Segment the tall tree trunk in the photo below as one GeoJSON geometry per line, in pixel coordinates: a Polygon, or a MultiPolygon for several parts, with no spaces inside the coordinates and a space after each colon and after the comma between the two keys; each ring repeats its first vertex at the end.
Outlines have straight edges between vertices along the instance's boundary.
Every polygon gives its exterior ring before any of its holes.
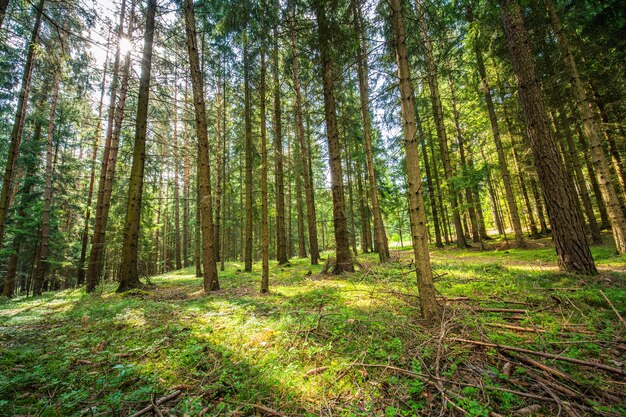
{"type": "Polygon", "coordinates": [[[220,241],[221,243],[222,223],[225,219],[222,219],[222,214],[221,210],[222,200],[222,153],[223,134],[222,129],[222,113],[224,110],[222,107],[221,79],[222,75],[218,75],[216,86],[215,106],[216,110],[215,129],[216,127],[215,165],[216,175],[215,188],[216,186],[215,195],[215,255],[216,263],[220,261],[222,255],[220,241]]]}
{"type": "Polygon", "coordinates": [[[194,257],[195,271],[196,277],[203,277],[202,266],[203,261],[202,254],[202,219],[201,208],[202,202],[200,194],[199,181],[199,175],[196,175],[195,200],[196,201],[195,208],[195,218],[196,224],[194,238],[194,257]]]}
{"type": "Polygon", "coordinates": [[[224,271],[225,267],[226,247],[226,241],[225,237],[227,231],[226,227],[227,211],[226,197],[227,189],[226,168],[228,150],[226,146],[227,125],[226,121],[227,121],[226,107],[227,103],[226,94],[226,68],[225,61],[224,59],[223,90],[222,115],[222,186],[221,191],[224,201],[222,205],[223,230],[221,234],[221,240],[216,243],[221,246],[220,257],[220,270],[224,271]]]}
{"type": "MultiPolygon", "coordinates": [[[[460,115],[457,107],[455,86],[450,68],[448,68],[449,72],[449,76],[448,78],[451,95],[451,101],[456,132],[457,134],[457,143],[459,148],[460,164],[461,162],[462,171],[467,171],[467,163],[465,155],[465,145],[460,122],[460,115]]],[[[477,243],[480,242],[480,236],[478,224],[475,211],[473,197],[471,188],[467,187],[465,190],[468,210],[467,210],[471,225],[472,238],[473,242],[477,243]]]]}
{"type": "Polygon", "coordinates": [[[13,127],[12,126],[11,136],[3,179],[2,190],[0,196],[0,249],[3,244],[4,231],[6,223],[13,186],[15,164],[18,156],[22,137],[22,133],[27,107],[34,61],[37,38],[39,33],[44,5],[44,0],[40,0],[38,4],[35,8],[35,21],[28,46],[26,61],[22,76],[21,84],[13,127]]]}
{"type": "Polygon", "coordinates": [[[424,50],[427,66],[427,81],[429,86],[434,117],[437,134],[439,142],[441,157],[443,163],[445,176],[447,182],[449,199],[452,211],[456,232],[456,243],[459,248],[465,248],[467,245],[463,232],[460,213],[458,205],[458,196],[453,184],[451,182],[453,175],[446,132],[444,122],[442,106],[437,78],[437,74],[432,45],[428,31],[422,0],[416,0],[419,30],[422,37],[424,50]]]}
{"type": "Polygon", "coordinates": [[[514,231],[516,243],[518,247],[525,247],[524,236],[518,210],[513,191],[508,164],[504,151],[498,123],[491,94],[480,44],[477,38],[474,43],[474,49],[478,71],[481,81],[481,85],[487,108],[498,159],[499,168],[504,185],[507,204],[510,213],[514,231]]]}
{"type": "MultiPolygon", "coordinates": [[[[253,149],[252,136],[251,107],[250,74],[248,35],[246,32],[244,42],[243,55],[244,77],[244,100],[245,146],[245,231],[244,272],[252,272],[253,231],[253,219],[252,215],[253,209],[253,183],[252,179],[253,161],[253,149]]],[[[249,30],[246,25],[246,31],[249,30]]]]}
{"type": "Polygon", "coordinates": [[[422,180],[420,170],[418,146],[416,132],[414,97],[408,58],[404,25],[400,0],[390,0],[392,29],[394,37],[394,46],[396,54],[402,110],[402,122],[406,156],[408,189],[409,189],[409,209],[417,278],[422,316],[430,324],[435,324],[437,317],[441,314],[441,309],[436,299],[436,291],[434,287],[428,245],[428,236],[422,189],[422,180]]]}
{"type": "Polygon", "coordinates": [[[183,113],[183,249],[183,263],[184,267],[189,267],[189,257],[190,241],[191,239],[189,227],[190,217],[190,162],[189,156],[190,152],[188,143],[187,124],[188,117],[187,114],[188,92],[188,78],[186,73],[185,76],[185,87],[183,113]]]}
{"type": "Polygon", "coordinates": [[[261,162],[261,248],[262,270],[261,286],[260,293],[267,293],[269,290],[269,240],[268,217],[268,162],[266,120],[266,80],[265,41],[266,36],[265,21],[265,0],[261,0],[261,27],[260,68],[260,79],[259,90],[260,100],[261,162]]]}
{"type": "Polygon", "coordinates": [[[375,173],[374,169],[371,128],[371,120],[369,104],[369,73],[367,61],[368,52],[363,19],[361,14],[360,5],[357,4],[358,0],[352,0],[352,4],[356,29],[359,34],[359,41],[357,51],[357,65],[361,111],[361,115],[363,122],[363,127],[366,163],[369,181],[372,214],[374,221],[374,237],[380,261],[382,263],[386,262],[390,256],[388,243],[381,212],[375,173]]]}
{"type": "Polygon", "coordinates": [[[553,2],[549,0],[545,2],[549,13],[553,29],[557,37],[566,70],[569,77],[574,96],[578,105],[578,109],[581,115],[586,136],[589,142],[590,153],[597,178],[610,220],[617,253],[622,254],[626,253],[626,219],[621,209],[619,198],[612,185],[608,162],[605,157],[600,138],[597,116],[593,111],[592,104],[583,85],[573,56],[569,45],[569,41],[565,33],[553,2]]]}
{"type": "MultiPolygon", "coordinates": [[[[298,160],[297,157],[294,164],[293,173],[295,177],[295,189],[297,204],[297,222],[298,244],[298,257],[303,258],[307,257],[305,239],[304,212],[302,194],[302,178],[303,174],[302,159],[298,160]]],[[[294,132],[296,137],[294,141],[294,151],[296,155],[301,154],[300,147],[300,141],[297,137],[299,134],[297,128],[294,132]]]]}
{"type": "Polygon", "coordinates": [[[318,34],[321,65],[322,69],[324,102],[326,125],[326,130],[328,141],[329,162],[332,198],[336,261],[332,273],[353,272],[354,266],[350,251],[349,236],[345,212],[343,178],[341,156],[337,125],[336,107],[333,84],[334,80],[331,53],[331,33],[332,29],[326,15],[327,0],[315,0],[315,10],[318,27],[318,34]]]}
{"type": "MultiPolygon", "coordinates": [[[[110,177],[111,187],[113,178],[108,175],[115,172],[115,164],[117,151],[114,129],[121,131],[121,124],[115,125],[116,119],[122,121],[124,104],[117,104],[117,109],[123,109],[116,114],[116,102],[119,83],[120,53],[119,42],[123,35],[123,27],[126,10],[126,0],[122,0],[117,38],[117,45],[114,61],[107,122],[107,128],[99,180],[94,227],[86,278],[86,292],[94,292],[103,269],[105,250],[105,237],[108,218],[108,207],[111,200],[106,198],[107,182],[110,177]]],[[[124,69],[126,78],[128,72],[126,64],[131,62],[127,53],[124,69]]]]}
{"type": "Polygon", "coordinates": [[[46,149],[45,180],[43,199],[43,204],[41,226],[41,237],[39,251],[35,268],[35,273],[33,287],[33,295],[40,295],[43,289],[45,277],[48,267],[49,244],[50,238],[50,217],[52,198],[53,151],[53,143],[56,113],[59,95],[62,66],[62,62],[57,62],[58,67],[54,70],[55,72],[53,84],[53,89],[48,122],[48,127],[46,149]]]}
{"type": "Polygon", "coordinates": [[[177,94],[177,90],[178,86],[177,82],[177,78],[175,75],[174,90],[173,123],[173,159],[174,173],[173,186],[174,208],[174,234],[175,266],[177,270],[182,269],[181,248],[180,221],[180,202],[179,179],[179,158],[178,135],[178,117],[177,94]]]}
{"type": "Polygon", "coordinates": [[[274,104],[274,139],[273,143],[274,147],[274,172],[275,176],[276,220],[276,249],[278,264],[283,265],[288,263],[285,224],[285,199],[284,178],[283,155],[283,147],[281,111],[281,97],[279,73],[279,62],[278,40],[277,27],[274,27],[273,64],[274,104]]]}
{"type": "Polygon", "coordinates": [[[204,274],[204,288],[206,292],[219,290],[219,283],[215,257],[215,245],[214,238],[211,195],[210,172],[209,149],[204,92],[198,54],[196,35],[196,28],[193,5],[193,0],[184,0],[184,6],[187,46],[191,70],[198,145],[198,175],[199,201],[201,205],[203,270],[204,274]]]}
{"type": "Polygon", "coordinates": [[[296,136],[299,140],[301,158],[307,210],[308,233],[309,239],[309,248],[311,256],[311,263],[317,266],[319,259],[319,252],[317,234],[317,222],[316,218],[313,180],[310,174],[309,158],[305,141],[304,125],[302,111],[301,87],[300,82],[297,56],[298,56],[297,42],[295,24],[295,4],[296,0],[289,0],[290,14],[290,26],[294,83],[296,114],[296,120],[295,122],[297,130],[296,136]]]}
{"type": "Polygon", "coordinates": [[[589,229],[591,233],[592,242],[595,244],[602,244],[602,238],[599,226],[597,222],[583,173],[580,165],[580,161],[578,155],[574,142],[570,125],[564,114],[561,114],[560,126],[559,130],[563,132],[566,142],[567,152],[572,165],[574,177],[578,191],[582,201],[585,214],[587,218],[589,229]]]}
{"type": "Polygon", "coordinates": [[[518,94],[525,118],[528,134],[535,159],[535,163],[546,203],[560,267],[562,271],[591,275],[598,274],[587,242],[583,223],[572,192],[568,187],[565,170],[559,157],[557,145],[552,135],[535,66],[521,12],[519,5],[514,0],[501,0],[503,22],[514,69],[518,83],[518,94]]]}
{"type": "Polygon", "coordinates": [[[103,110],[105,88],[106,82],[108,58],[108,48],[105,60],[101,84],[100,99],[98,109],[98,116],[94,136],[93,148],[91,160],[90,178],[88,188],[88,194],[85,212],[84,227],[81,238],[81,252],[77,269],[77,285],[80,286],[84,283],[85,275],[84,263],[85,263],[88,244],[90,220],[91,216],[91,207],[93,200],[93,194],[95,182],[96,162],[101,131],[101,121],[103,110]]]}
{"type": "Polygon", "coordinates": [[[155,27],[156,0],[147,0],[145,33],[138,98],[134,144],[127,206],[123,237],[118,293],[137,287],[140,284],[137,267],[138,246],[144,171],[148,108],[153,46],[155,27]]]}

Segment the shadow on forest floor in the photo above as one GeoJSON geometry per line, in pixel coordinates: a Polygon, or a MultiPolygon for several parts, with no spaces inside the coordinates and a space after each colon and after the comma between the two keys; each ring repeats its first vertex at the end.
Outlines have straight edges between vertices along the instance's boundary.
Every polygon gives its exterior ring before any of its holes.
{"type": "Polygon", "coordinates": [[[624,375],[614,373],[624,369],[624,328],[600,291],[626,316],[625,258],[614,256],[610,245],[592,248],[602,274],[591,279],[556,272],[554,248],[544,239],[530,249],[462,250],[447,248],[431,252],[437,288],[446,307],[443,321],[430,326],[420,321],[415,276],[410,270],[411,250],[394,250],[394,262],[378,266],[375,253],[360,255],[361,272],[340,276],[320,276],[321,266],[310,266],[307,260],[295,259],[288,268],[271,263],[270,294],[259,295],[260,265],[255,263],[253,273],[240,273],[241,264],[231,262],[220,276],[222,291],[204,295],[201,278],[194,277],[191,268],[152,278],[155,287],[122,295],[114,293],[114,284],[105,284],[98,295],[86,295],[82,289],[48,293],[41,297],[0,301],[0,415],[77,416],[127,416],[174,392],[171,400],[158,405],[160,413],[179,416],[214,415],[370,416],[421,415],[506,415],[518,411],[536,415],[556,415],[559,409],[582,415],[624,415],[624,375]],[[614,371],[498,348],[475,345],[476,341],[523,347],[534,351],[603,364],[614,371]]]}

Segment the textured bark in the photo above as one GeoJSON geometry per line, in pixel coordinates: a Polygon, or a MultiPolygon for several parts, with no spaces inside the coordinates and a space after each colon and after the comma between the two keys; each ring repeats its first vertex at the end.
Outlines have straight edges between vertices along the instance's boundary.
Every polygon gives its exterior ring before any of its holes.
{"type": "Polygon", "coordinates": [[[33,285],[33,295],[41,295],[44,284],[45,276],[48,269],[48,262],[50,234],[50,216],[52,201],[52,185],[53,163],[53,143],[56,114],[56,110],[58,102],[61,76],[61,62],[58,62],[59,67],[55,69],[52,94],[48,124],[46,148],[45,179],[42,214],[39,251],[36,264],[33,285]]]}
{"type": "MultiPolygon", "coordinates": [[[[467,163],[465,153],[465,144],[461,128],[459,110],[458,112],[454,82],[450,69],[448,67],[449,73],[449,77],[448,77],[451,96],[451,100],[453,115],[459,150],[460,163],[463,171],[467,170],[467,163]]],[[[474,206],[473,196],[471,188],[467,187],[465,190],[465,195],[467,203],[467,211],[471,226],[472,240],[476,243],[480,242],[480,234],[474,206]]]]}
{"type": "Polygon", "coordinates": [[[435,324],[442,310],[436,299],[436,291],[434,287],[428,247],[428,236],[422,189],[422,180],[420,171],[418,146],[416,134],[415,113],[413,90],[407,52],[406,40],[400,0],[390,0],[392,29],[394,38],[394,46],[396,54],[402,110],[402,123],[405,146],[407,169],[407,176],[409,195],[409,210],[411,222],[411,229],[421,310],[423,318],[427,320],[429,324],[435,324]]]}
{"type": "Polygon", "coordinates": [[[435,195],[435,190],[428,153],[426,148],[425,137],[419,114],[416,112],[415,118],[418,138],[420,143],[421,149],[423,156],[426,179],[427,189],[429,197],[429,201],[431,208],[431,214],[433,218],[434,231],[435,235],[435,245],[438,247],[443,247],[439,217],[440,213],[438,213],[436,196],[435,195]]]}
{"type": "MultiPolygon", "coordinates": [[[[293,172],[295,177],[295,186],[297,213],[296,211],[297,219],[297,223],[298,257],[303,258],[307,257],[305,238],[305,228],[304,224],[305,220],[303,204],[302,189],[303,171],[302,160],[297,158],[294,164],[293,172]]],[[[299,134],[298,130],[295,130],[294,151],[296,155],[300,154],[300,142],[297,137],[299,134]]]]}
{"type": "Polygon", "coordinates": [[[226,247],[226,232],[227,206],[226,201],[227,185],[226,172],[227,156],[228,150],[226,146],[227,125],[226,123],[227,117],[226,110],[227,112],[226,83],[226,66],[224,62],[223,91],[222,114],[222,173],[222,185],[221,192],[223,201],[222,206],[223,229],[221,235],[221,240],[216,243],[221,246],[220,257],[220,270],[224,271],[225,267],[226,247]]]}
{"type": "Polygon", "coordinates": [[[193,6],[193,0],[184,0],[184,7],[187,47],[191,70],[197,135],[198,141],[198,185],[202,227],[202,260],[205,292],[220,290],[215,259],[215,248],[212,211],[210,173],[209,149],[204,91],[200,69],[196,36],[196,27],[193,6]]]}
{"type": "Polygon", "coordinates": [[[518,210],[514,194],[507,160],[504,151],[498,123],[489,84],[487,78],[485,66],[481,49],[477,39],[474,43],[474,49],[478,71],[481,81],[481,86],[485,100],[492,129],[493,137],[497,152],[499,168],[504,185],[507,204],[513,225],[516,243],[520,248],[525,246],[524,238],[518,210]]]}
{"type": "Polygon", "coordinates": [[[40,1],[35,9],[36,16],[28,48],[25,66],[23,71],[15,118],[11,133],[7,159],[3,178],[2,189],[0,196],[0,247],[2,247],[5,227],[13,188],[14,172],[16,162],[19,152],[22,136],[23,125],[25,120],[33,68],[34,64],[36,44],[41,24],[42,15],[44,4],[44,0],[40,1]]]}
{"type": "Polygon", "coordinates": [[[573,56],[569,45],[569,41],[564,31],[555,7],[551,0],[545,0],[553,29],[557,37],[564,63],[578,108],[581,115],[586,136],[588,140],[591,157],[598,183],[608,212],[617,253],[622,254],[626,253],[626,219],[621,209],[618,195],[612,185],[608,161],[606,159],[600,138],[600,133],[598,117],[593,110],[593,105],[583,85],[573,56]]]}
{"type": "Polygon", "coordinates": [[[572,167],[578,193],[583,203],[583,206],[592,240],[593,244],[602,244],[602,237],[600,232],[600,228],[597,222],[583,173],[581,167],[576,147],[573,140],[573,136],[569,121],[561,114],[560,130],[564,135],[566,141],[567,155],[572,167]]]}
{"type": "Polygon", "coordinates": [[[274,107],[273,116],[274,134],[273,138],[274,152],[274,165],[276,209],[276,257],[279,265],[283,265],[288,263],[286,234],[285,223],[285,197],[283,155],[283,148],[281,102],[281,95],[279,71],[278,27],[275,27],[273,33],[274,38],[273,51],[273,65],[274,107]]]}
{"type": "Polygon", "coordinates": [[[221,244],[222,222],[226,220],[222,218],[222,176],[222,145],[223,141],[222,122],[222,114],[224,110],[222,107],[221,77],[223,76],[219,74],[216,86],[215,106],[216,112],[216,118],[215,122],[216,134],[215,157],[215,168],[216,174],[215,189],[215,243],[215,256],[216,262],[220,261],[222,256],[221,249],[221,244]]]}
{"type": "Polygon", "coordinates": [[[191,240],[189,227],[190,217],[190,162],[189,156],[190,152],[188,141],[187,122],[188,118],[186,108],[187,110],[188,96],[188,79],[185,74],[185,87],[183,113],[183,245],[182,249],[183,255],[183,266],[188,267],[190,263],[189,258],[190,240],[191,240]]]}
{"type": "Polygon", "coordinates": [[[1,30],[2,26],[10,0],[0,0],[0,28],[1,30]]]}
{"type": "Polygon", "coordinates": [[[301,158],[307,210],[307,217],[310,255],[312,264],[317,265],[319,260],[319,251],[317,233],[317,224],[315,208],[315,203],[313,183],[310,173],[309,158],[305,141],[304,125],[302,111],[301,85],[300,84],[298,62],[297,38],[295,24],[295,0],[289,0],[290,14],[290,28],[292,52],[292,57],[295,97],[296,115],[296,136],[299,140],[300,154],[301,158]]]}
{"type": "Polygon", "coordinates": [[[456,242],[458,247],[463,248],[468,247],[464,236],[460,213],[458,205],[458,197],[457,192],[450,181],[453,176],[447,137],[444,123],[444,119],[438,83],[437,74],[432,45],[428,31],[422,0],[416,0],[417,18],[420,32],[427,66],[426,76],[429,87],[433,112],[442,161],[444,169],[445,177],[448,183],[448,195],[454,221],[456,234],[456,242]]]}
{"type": "Polygon", "coordinates": [[[178,116],[177,93],[177,79],[175,76],[174,89],[173,116],[173,157],[172,161],[174,168],[173,193],[174,201],[174,249],[175,267],[177,270],[182,268],[181,249],[180,218],[180,201],[179,178],[179,157],[178,134],[178,116]]]}
{"type": "MultiPolygon", "coordinates": [[[[116,115],[116,108],[117,92],[119,85],[120,52],[119,41],[123,35],[123,27],[126,10],[126,0],[123,0],[121,6],[117,37],[117,46],[114,61],[110,94],[110,99],[107,120],[107,128],[99,178],[94,227],[91,244],[90,254],[86,277],[86,292],[94,292],[101,276],[104,261],[105,249],[105,234],[107,225],[108,215],[106,193],[107,178],[110,172],[115,170],[115,163],[111,168],[111,161],[116,159],[115,151],[112,152],[112,148],[118,149],[113,145],[114,131],[114,126],[116,115]]],[[[123,112],[117,116],[123,117],[123,112]]]]}
{"type": "Polygon", "coordinates": [[[268,217],[268,160],[267,141],[266,118],[266,82],[265,39],[266,35],[265,30],[265,1],[262,0],[260,17],[261,25],[260,70],[260,75],[259,92],[260,100],[261,162],[261,251],[262,267],[261,286],[260,293],[266,293],[269,291],[269,240],[268,217]]]}
{"type": "Polygon", "coordinates": [[[332,273],[353,272],[354,266],[350,251],[349,236],[345,211],[343,178],[341,156],[337,125],[336,107],[333,84],[334,80],[331,55],[331,38],[332,28],[326,14],[326,7],[329,2],[325,0],[315,0],[315,11],[318,27],[318,34],[320,58],[322,70],[324,105],[328,145],[332,200],[336,258],[332,273]]]}
{"type": "Polygon", "coordinates": [[[585,235],[583,222],[579,213],[573,193],[569,188],[565,171],[558,153],[558,148],[551,131],[536,70],[528,40],[528,33],[525,28],[519,5],[512,0],[501,0],[502,14],[505,32],[518,84],[518,94],[525,118],[529,138],[550,221],[560,269],[564,271],[590,275],[598,274],[585,235]]]}
{"type": "Polygon", "coordinates": [[[155,0],[147,0],[146,21],[138,98],[132,165],[130,174],[128,198],[122,245],[118,293],[136,287],[140,284],[137,266],[139,232],[142,198],[145,157],[145,151],[147,128],[147,120],[154,34],[155,30],[155,16],[157,5],[155,0]]]}
{"type": "Polygon", "coordinates": [[[94,136],[93,149],[91,158],[90,181],[89,179],[87,202],[85,212],[84,226],[81,238],[81,252],[77,269],[77,283],[80,287],[84,283],[85,275],[84,263],[85,263],[88,244],[90,222],[91,216],[91,207],[93,200],[93,194],[95,182],[96,165],[96,161],[102,126],[101,120],[103,111],[104,97],[106,81],[108,61],[108,48],[103,71],[103,75],[101,83],[100,99],[98,109],[98,116],[94,136]]]}
{"type": "Polygon", "coordinates": [[[371,209],[374,221],[374,238],[375,240],[380,262],[386,262],[389,258],[389,248],[379,203],[378,190],[374,169],[371,128],[371,120],[369,104],[369,74],[367,60],[368,55],[364,24],[359,5],[357,4],[358,0],[352,0],[352,4],[356,29],[359,34],[359,41],[357,51],[357,65],[361,111],[361,115],[363,122],[364,143],[365,149],[365,155],[370,191],[371,205],[371,209]]]}
{"type": "Polygon", "coordinates": [[[244,78],[244,114],[245,136],[245,231],[244,268],[244,272],[252,272],[253,230],[253,220],[252,216],[253,206],[253,200],[252,193],[253,183],[252,179],[253,175],[253,152],[252,133],[251,110],[250,73],[248,38],[248,34],[246,32],[244,41],[243,56],[244,78]]]}

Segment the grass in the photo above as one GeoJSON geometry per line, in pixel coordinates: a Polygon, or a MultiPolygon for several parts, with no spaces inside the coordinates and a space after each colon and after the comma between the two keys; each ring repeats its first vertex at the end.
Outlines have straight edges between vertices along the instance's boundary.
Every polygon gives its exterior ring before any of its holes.
{"type": "MultiPolygon", "coordinates": [[[[622,314],[626,316],[625,258],[614,256],[610,245],[592,248],[602,274],[590,279],[556,272],[554,248],[546,247],[485,251],[446,249],[431,252],[438,290],[444,297],[470,297],[470,301],[448,303],[443,326],[432,328],[419,320],[414,273],[409,272],[411,253],[406,247],[394,253],[394,262],[378,266],[375,253],[358,256],[363,267],[358,273],[336,277],[318,275],[322,266],[310,266],[307,260],[294,259],[289,267],[271,264],[270,295],[259,295],[260,265],[255,263],[253,274],[242,273],[243,264],[230,262],[220,276],[222,291],[204,295],[200,279],[195,277],[191,268],[151,278],[156,286],[122,295],[114,293],[114,284],[105,284],[95,296],[77,289],[0,301],[0,415],[65,416],[97,415],[128,416],[175,389],[183,391],[178,400],[161,407],[174,415],[271,415],[273,410],[285,415],[404,416],[462,412],[471,415],[508,414],[528,404],[528,399],[506,392],[459,386],[456,382],[522,388],[516,383],[533,380],[532,370],[516,365],[510,375],[503,374],[503,353],[447,341],[452,336],[525,347],[603,363],[623,368],[623,328],[598,290],[602,289],[622,314]],[[528,314],[511,322],[509,314],[477,311],[468,307],[516,307],[511,300],[527,306],[528,314]],[[437,374],[452,382],[442,391],[409,373],[437,374]],[[511,325],[542,328],[544,333],[522,333],[492,325],[511,325]],[[395,372],[387,364],[409,372],[395,372]]],[[[615,376],[564,362],[548,361],[548,365],[561,369],[590,390],[608,390],[623,398],[625,386],[615,376]]],[[[614,414],[626,413],[624,404],[596,399],[588,407],[614,414]]],[[[555,405],[543,401],[538,415],[554,415],[555,405]]]]}

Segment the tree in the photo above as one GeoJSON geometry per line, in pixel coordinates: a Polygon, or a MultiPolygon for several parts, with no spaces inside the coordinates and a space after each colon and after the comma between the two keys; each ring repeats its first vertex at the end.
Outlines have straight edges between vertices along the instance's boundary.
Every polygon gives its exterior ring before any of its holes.
{"type": "Polygon", "coordinates": [[[118,292],[122,292],[136,287],[140,285],[137,263],[140,217],[141,213],[142,195],[144,179],[145,153],[147,130],[147,121],[154,36],[155,28],[155,16],[157,5],[156,0],[147,0],[146,21],[142,59],[138,101],[132,164],[129,189],[121,257],[118,292]]]}
{"type": "Polygon", "coordinates": [[[195,20],[193,4],[193,0],[184,0],[184,12],[187,48],[190,64],[198,145],[198,199],[201,215],[202,241],[202,260],[204,283],[204,288],[206,292],[219,290],[219,283],[215,255],[211,195],[210,172],[209,150],[205,102],[203,89],[202,75],[200,70],[199,57],[197,45],[195,20]]]}
{"type": "Polygon", "coordinates": [[[36,44],[41,24],[43,10],[44,4],[44,0],[40,0],[37,6],[34,6],[35,20],[28,45],[28,51],[22,77],[15,116],[10,138],[9,150],[4,173],[2,190],[0,194],[0,248],[4,242],[4,235],[7,218],[13,187],[15,165],[19,152],[22,137],[22,133],[24,122],[26,115],[32,75],[34,65],[36,44]]]}
{"type": "Polygon", "coordinates": [[[416,131],[414,98],[406,42],[406,36],[402,11],[401,0],[390,0],[391,16],[391,23],[393,34],[393,42],[396,55],[402,112],[402,123],[407,170],[407,180],[409,191],[409,210],[417,279],[422,316],[428,323],[433,324],[442,311],[436,299],[436,292],[434,287],[428,247],[428,234],[422,188],[422,181],[419,163],[419,155],[416,131]]]}
{"type": "Polygon", "coordinates": [[[334,86],[333,63],[331,53],[331,41],[330,34],[333,29],[327,16],[326,6],[330,3],[325,0],[315,0],[315,10],[318,27],[319,48],[322,71],[323,83],[326,130],[328,140],[329,162],[331,182],[336,260],[333,269],[333,273],[354,272],[354,265],[350,252],[347,222],[345,213],[341,155],[337,125],[336,106],[334,94],[334,86]]]}
{"type": "Polygon", "coordinates": [[[568,185],[565,171],[546,113],[543,96],[539,82],[520,8],[514,0],[501,0],[502,15],[507,42],[518,84],[518,95],[524,114],[528,134],[549,217],[559,262],[560,270],[588,275],[598,274],[585,236],[584,227],[573,192],[568,185]]]}

